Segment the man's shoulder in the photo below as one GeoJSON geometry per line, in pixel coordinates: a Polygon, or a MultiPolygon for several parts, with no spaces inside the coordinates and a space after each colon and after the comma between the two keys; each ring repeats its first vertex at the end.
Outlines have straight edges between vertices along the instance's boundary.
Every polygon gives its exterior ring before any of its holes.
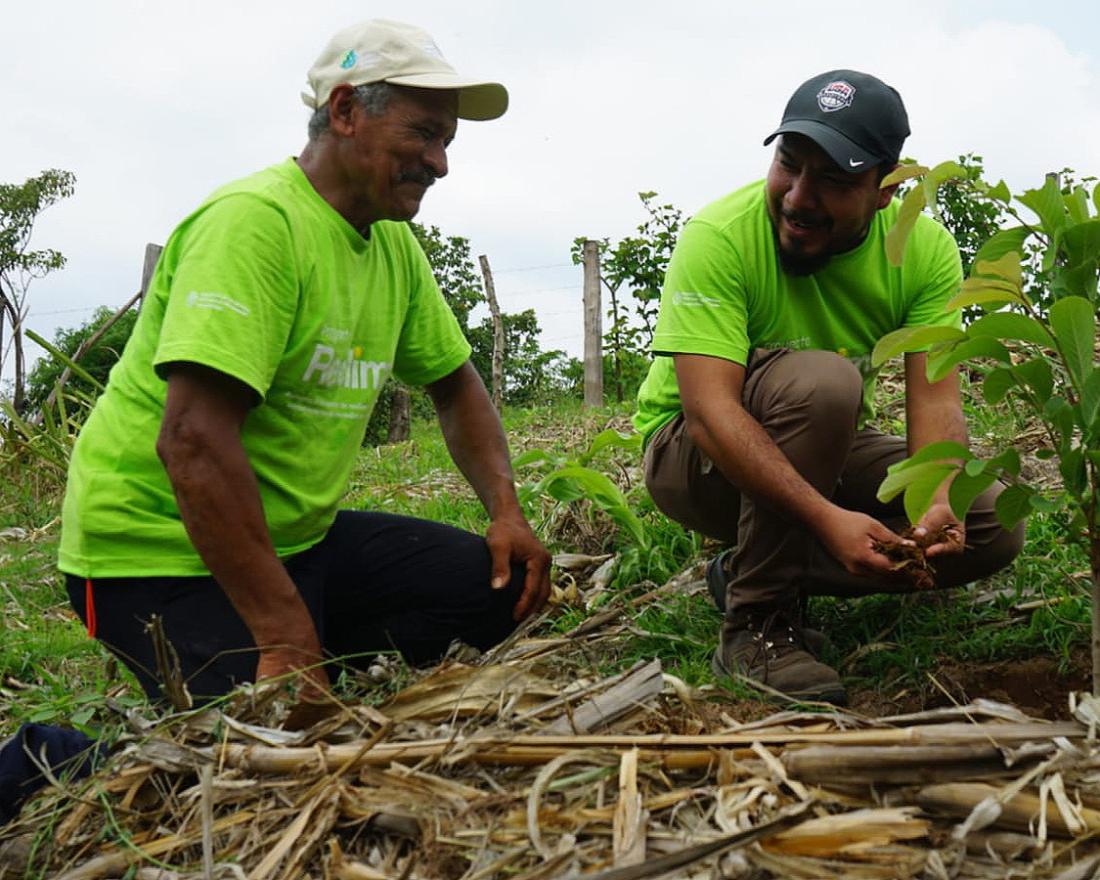
{"type": "Polygon", "coordinates": [[[735,232],[743,228],[754,227],[766,212],[764,180],[758,180],[737,189],[709,203],[697,212],[691,219],[727,232],[735,232]]]}
{"type": "Polygon", "coordinates": [[[239,202],[266,203],[273,206],[288,204],[294,201],[299,188],[294,178],[295,171],[302,174],[292,159],[289,159],[224,184],[210,193],[200,206],[201,210],[219,202],[232,199],[239,202]]]}

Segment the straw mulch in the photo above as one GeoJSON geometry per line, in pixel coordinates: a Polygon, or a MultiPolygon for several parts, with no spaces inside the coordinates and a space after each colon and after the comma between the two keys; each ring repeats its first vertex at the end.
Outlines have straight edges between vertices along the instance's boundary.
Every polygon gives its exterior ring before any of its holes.
{"type": "Polygon", "coordinates": [[[564,651],[593,635],[591,624],[556,639],[516,639],[473,665],[450,661],[375,708],[347,705],[303,733],[279,730],[278,688],[238,693],[218,708],[178,715],[154,724],[131,716],[132,732],[102,771],[78,785],[59,783],[0,834],[0,878],[43,876],[67,880],[212,878],[369,880],[373,878],[618,878],[926,878],[1093,877],[1100,862],[1100,750],[1094,737],[1100,704],[1087,696],[1074,706],[1076,721],[1050,722],[1028,718],[1012,707],[990,702],[872,721],[836,711],[784,712],[739,725],[694,693],[650,661],[600,682],[577,678],[564,690],[551,679],[564,651]]]}

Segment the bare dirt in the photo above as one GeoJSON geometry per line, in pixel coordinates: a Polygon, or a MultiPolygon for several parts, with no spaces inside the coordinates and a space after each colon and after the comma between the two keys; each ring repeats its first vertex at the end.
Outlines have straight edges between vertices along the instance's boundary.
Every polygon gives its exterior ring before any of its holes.
{"type": "Polygon", "coordinates": [[[1060,670],[1057,662],[1049,657],[1034,657],[1022,660],[963,664],[956,661],[947,662],[933,674],[940,687],[931,683],[920,692],[911,689],[890,693],[868,688],[850,693],[850,708],[859,714],[877,717],[956,705],[964,705],[979,697],[1013,705],[1032,717],[1055,720],[1070,718],[1068,694],[1072,691],[1080,692],[1091,690],[1091,669],[1087,657],[1078,658],[1067,670],[1060,670]]]}

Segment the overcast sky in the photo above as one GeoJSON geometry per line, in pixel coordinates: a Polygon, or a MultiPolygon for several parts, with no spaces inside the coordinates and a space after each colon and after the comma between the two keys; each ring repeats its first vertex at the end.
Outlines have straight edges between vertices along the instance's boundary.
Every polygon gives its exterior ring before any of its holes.
{"type": "Polygon", "coordinates": [[[1045,172],[1067,167],[1100,176],[1100,3],[1090,0],[876,3],[726,2],[515,2],[284,2],[91,0],[44,3],[3,1],[4,49],[0,56],[4,124],[0,138],[0,182],[18,182],[47,168],[69,169],[77,176],[76,195],[41,216],[33,245],[59,249],[69,258],[66,269],[32,285],[30,326],[44,334],[83,322],[98,305],[120,305],[137,289],[144,243],[161,241],[214,187],[299,152],[308,114],[299,97],[308,67],[335,30],[370,16],[404,20],[425,27],[458,71],[502,81],[511,93],[511,109],[500,121],[461,124],[450,154],[451,173],[426,195],[418,221],[470,238],[473,255],[489,254],[504,310],[537,308],[545,347],[581,352],[581,271],[569,265],[570,243],[577,235],[622,237],[644,219],[637,192],[651,189],[689,214],[721,194],[763,176],[771,153],[760,142],[777,123],[791,90],[811,75],[839,66],[872,72],[900,90],[914,130],[904,153],[929,164],[970,151],[983,155],[990,178],[1004,177],[1012,188],[1035,186],[1045,172]]]}

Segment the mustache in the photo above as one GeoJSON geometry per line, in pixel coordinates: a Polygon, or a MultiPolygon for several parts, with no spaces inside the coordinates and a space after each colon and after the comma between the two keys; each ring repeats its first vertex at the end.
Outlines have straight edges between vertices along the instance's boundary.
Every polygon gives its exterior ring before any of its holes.
{"type": "Polygon", "coordinates": [[[829,223],[828,218],[823,217],[804,212],[785,209],[781,211],[782,216],[789,221],[808,226],[825,226],[829,223]]]}
{"type": "Polygon", "coordinates": [[[427,188],[432,186],[437,181],[437,176],[426,168],[418,171],[404,171],[400,172],[398,180],[400,183],[409,182],[413,182],[421,185],[427,188]]]}

